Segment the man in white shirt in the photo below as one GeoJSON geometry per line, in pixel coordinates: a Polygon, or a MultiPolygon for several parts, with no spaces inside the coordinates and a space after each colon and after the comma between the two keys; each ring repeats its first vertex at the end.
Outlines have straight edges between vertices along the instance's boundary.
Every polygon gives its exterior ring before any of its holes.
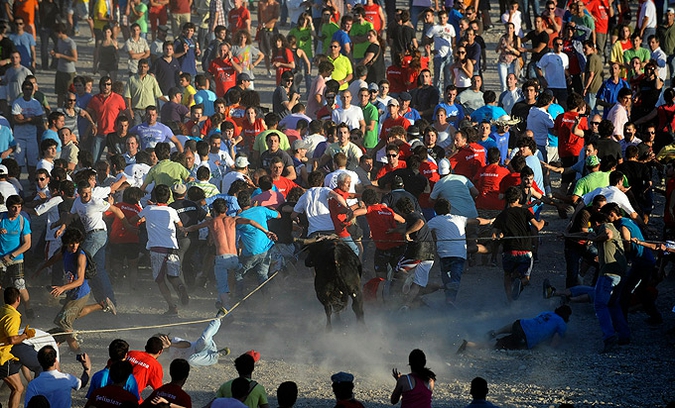
{"type": "MultiPolygon", "coordinates": [[[[3,199],[6,200],[9,196],[14,195],[19,195],[19,193],[15,186],[8,181],[7,182],[8,174],[8,170],[6,166],[0,164],[0,194],[2,194],[3,199]]],[[[3,206],[4,208],[4,203],[3,206]]]]}
{"type": "Polygon", "coordinates": [[[517,86],[518,82],[516,75],[512,73],[508,74],[506,79],[507,85],[507,89],[499,95],[498,100],[498,106],[502,107],[506,111],[508,115],[511,115],[511,111],[514,105],[518,102],[524,100],[524,96],[521,88],[517,86]]]}
{"type": "Polygon", "coordinates": [[[651,59],[655,61],[657,68],[658,77],[665,82],[667,75],[667,59],[668,57],[664,51],[660,47],[660,42],[659,38],[655,35],[650,35],[648,39],[648,44],[651,51],[651,59]]]}
{"type": "Polygon", "coordinates": [[[569,66],[569,58],[566,54],[562,52],[563,46],[563,38],[556,38],[554,41],[553,51],[546,54],[538,61],[536,71],[544,88],[550,89],[560,105],[566,110],[567,98],[568,94],[567,89],[567,81],[569,66]]]}
{"type": "Polygon", "coordinates": [[[430,27],[426,34],[427,41],[433,40],[434,50],[434,86],[439,89],[439,93],[442,93],[445,88],[452,83],[451,66],[453,63],[452,45],[456,36],[455,28],[448,22],[448,13],[444,10],[438,11],[439,24],[430,27]],[[441,84],[441,73],[443,76],[443,81],[441,84]]]}
{"type": "Polygon", "coordinates": [[[606,198],[608,203],[615,203],[619,205],[619,207],[629,215],[631,219],[640,225],[644,224],[641,218],[631,205],[627,196],[624,192],[623,182],[624,174],[619,171],[612,171],[609,176],[609,181],[610,185],[607,187],[600,187],[582,196],[583,200],[586,205],[590,205],[593,201],[594,197],[598,195],[604,195],[606,198]]]}
{"type": "Polygon", "coordinates": [[[342,197],[328,187],[322,187],[324,179],[323,173],[318,171],[314,171],[308,175],[308,183],[310,187],[300,198],[295,206],[291,215],[291,219],[296,219],[300,213],[305,213],[309,223],[309,227],[307,233],[309,238],[314,238],[321,235],[329,235],[335,232],[328,205],[328,199],[338,199],[343,206],[347,207],[347,204],[342,197]]]}
{"type": "Polygon", "coordinates": [[[166,281],[170,283],[179,296],[182,304],[186,305],[190,302],[186,287],[180,278],[181,264],[178,252],[178,242],[176,236],[177,226],[182,232],[183,225],[175,209],[166,205],[171,197],[170,187],[160,183],[154,188],[153,193],[158,205],[150,205],[146,207],[129,221],[135,225],[138,221],[146,223],[148,234],[148,242],[146,247],[150,252],[153,279],[158,285],[161,293],[168,305],[168,310],[164,315],[171,316],[178,316],[178,305],[174,303],[166,281]]]}
{"type": "Polygon", "coordinates": [[[621,141],[624,137],[623,132],[625,123],[628,123],[628,109],[632,102],[632,91],[628,88],[623,88],[618,92],[617,102],[610,110],[607,118],[614,125],[614,129],[612,137],[616,142],[621,141]]]}
{"type": "Polygon", "coordinates": [[[91,361],[85,352],[78,357],[83,369],[82,375],[79,379],[70,374],[59,372],[58,367],[59,363],[57,359],[58,355],[56,350],[52,345],[48,345],[41,348],[37,355],[38,360],[41,366],[44,371],[36,378],[30,381],[26,389],[25,402],[27,406],[34,395],[44,395],[48,400],[51,407],[72,407],[71,390],[78,390],[87,385],[89,381],[91,369],[91,361]]]}
{"type": "Polygon", "coordinates": [[[653,0],[642,0],[636,26],[636,27],[641,37],[643,42],[647,42],[649,37],[656,34],[657,20],[656,6],[653,0]]]}
{"type": "MultiPolygon", "coordinates": [[[[115,304],[115,296],[106,267],[106,249],[108,240],[106,223],[103,219],[104,212],[109,211],[126,223],[126,218],[119,208],[111,205],[112,198],[104,199],[94,197],[93,188],[87,183],[79,183],[78,188],[79,197],[76,198],[70,211],[71,215],[77,214],[82,222],[85,232],[85,239],[81,247],[90,254],[97,266],[97,275],[90,280],[91,289],[97,302],[101,302],[108,298],[115,304]]],[[[66,223],[63,223],[58,233],[60,235],[65,231],[66,223]]],[[[128,223],[127,227],[132,228],[128,223]]]]}
{"type": "Polygon", "coordinates": [[[343,104],[342,108],[334,109],[332,113],[332,120],[337,124],[344,123],[348,126],[350,131],[354,129],[360,129],[362,133],[365,133],[365,122],[362,109],[359,106],[351,105],[352,95],[348,89],[341,92],[341,97],[343,104]]]}

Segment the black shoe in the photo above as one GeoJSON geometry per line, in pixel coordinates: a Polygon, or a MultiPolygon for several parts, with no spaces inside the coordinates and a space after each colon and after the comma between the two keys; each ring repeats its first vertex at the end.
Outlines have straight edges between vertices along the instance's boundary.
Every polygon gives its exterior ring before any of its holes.
{"type": "Polygon", "coordinates": [[[555,294],[556,290],[550,283],[549,279],[545,279],[543,283],[543,295],[544,299],[549,299],[555,294]]]}
{"type": "Polygon", "coordinates": [[[462,342],[457,351],[456,354],[462,354],[466,349],[468,343],[467,340],[463,339],[462,342]]]}
{"type": "Polygon", "coordinates": [[[604,340],[604,346],[601,352],[602,353],[609,353],[615,350],[618,343],[618,339],[616,335],[604,340]]]}
{"type": "Polygon", "coordinates": [[[618,345],[621,346],[630,344],[630,338],[619,338],[617,342],[618,345]]]}
{"type": "Polygon", "coordinates": [[[523,289],[522,281],[518,278],[512,282],[511,289],[512,289],[511,296],[514,301],[518,299],[523,289]]]}
{"type": "Polygon", "coordinates": [[[663,323],[663,319],[662,316],[658,315],[654,316],[650,316],[649,318],[645,319],[645,322],[649,325],[654,326],[659,325],[663,323]]]}

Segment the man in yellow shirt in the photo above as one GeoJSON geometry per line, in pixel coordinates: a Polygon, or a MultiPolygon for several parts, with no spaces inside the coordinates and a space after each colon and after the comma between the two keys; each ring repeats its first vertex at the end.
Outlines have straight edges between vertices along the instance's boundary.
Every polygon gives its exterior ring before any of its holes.
{"type": "Polygon", "coordinates": [[[353,68],[350,59],[341,53],[341,47],[339,42],[333,39],[330,44],[330,49],[328,52],[328,60],[333,63],[334,67],[332,75],[332,79],[336,80],[340,85],[339,91],[342,91],[348,88],[350,82],[353,78],[353,68]]]}
{"type": "Polygon", "coordinates": [[[10,395],[8,405],[9,408],[18,408],[24,388],[20,378],[19,372],[21,365],[18,360],[11,352],[13,346],[35,336],[35,330],[27,327],[21,335],[18,334],[21,322],[21,315],[17,310],[20,303],[20,294],[19,290],[13,287],[7,287],[4,292],[4,304],[0,309],[0,343],[4,344],[0,348],[0,378],[7,385],[10,390],[10,395]]]}

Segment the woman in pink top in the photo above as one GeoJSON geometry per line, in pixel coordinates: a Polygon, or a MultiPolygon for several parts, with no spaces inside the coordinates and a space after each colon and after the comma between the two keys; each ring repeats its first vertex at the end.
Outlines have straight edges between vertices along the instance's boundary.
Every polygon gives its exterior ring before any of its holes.
{"type": "Polygon", "coordinates": [[[409,364],[411,369],[411,373],[403,376],[397,369],[393,369],[392,375],[397,381],[396,386],[391,396],[391,402],[393,406],[401,399],[401,408],[430,408],[431,404],[432,394],[436,377],[435,373],[426,367],[426,357],[423,351],[415,348],[409,355],[409,364]]]}

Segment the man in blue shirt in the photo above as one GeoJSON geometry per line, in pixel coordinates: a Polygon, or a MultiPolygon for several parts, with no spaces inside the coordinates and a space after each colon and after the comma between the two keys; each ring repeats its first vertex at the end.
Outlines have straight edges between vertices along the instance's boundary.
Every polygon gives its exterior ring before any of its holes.
{"type": "MultiPolygon", "coordinates": [[[[95,373],[91,378],[91,383],[86,396],[87,400],[95,390],[106,386],[112,384],[112,380],[109,375],[109,368],[114,362],[126,360],[129,349],[129,345],[125,340],[115,339],[108,346],[109,360],[105,368],[95,373]]],[[[133,394],[140,399],[140,396],[137,383],[134,376],[130,375],[127,379],[124,389],[133,394]]]]}
{"type": "Polygon", "coordinates": [[[31,248],[31,231],[30,222],[21,213],[22,207],[24,203],[23,199],[17,195],[13,195],[6,198],[5,203],[8,211],[0,216],[0,256],[8,277],[10,277],[11,285],[20,291],[21,301],[25,306],[26,310],[26,317],[31,320],[34,316],[34,313],[30,306],[29,295],[24,277],[24,253],[31,248]]]}
{"type": "Polygon", "coordinates": [[[610,110],[618,101],[618,94],[621,89],[625,88],[630,89],[630,86],[620,75],[621,66],[616,62],[612,62],[610,65],[610,78],[604,81],[603,82],[596,96],[598,105],[603,107],[603,119],[607,119],[608,114],[610,110]]]}
{"type": "Polygon", "coordinates": [[[341,29],[333,34],[332,41],[338,41],[341,47],[341,53],[347,57],[351,57],[352,51],[352,41],[349,35],[353,22],[353,18],[349,15],[344,15],[341,20],[341,29]]]}
{"type": "MultiPolygon", "coordinates": [[[[243,296],[243,280],[246,273],[253,272],[257,275],[259,284],[267,280],[271,259],[270,250],[274,244],[270,237],[260,230],[248,224],[237,225],[237,232],[240,237],[242,245],[242,249],[240,258],[240,268],[236,274],[236,292],[239,297],[243,296]]],[[[249,219],[255,221],[266,229],[267,223],[269,219],[276,219],[281,217],[277,211],[261,206],[251,207],[251,194],[246,191],[240,191],[237,197],[239,204],[243,210],[238,217],[249,219]]]]}
{"type": "Polygon", "coordinates": [[[434,112],[433,120],[436,120],[436,111],[441,107],[445,109],[446,111],[448,122],[452,124],[455,128],[459,128],[459,123],[464,119],[465,115],[463,107],[459,103],[455,103],[458,93],[458,91],[455,85],[448,85],[445,89],[444,101],[438,104],[434,112]]]}

